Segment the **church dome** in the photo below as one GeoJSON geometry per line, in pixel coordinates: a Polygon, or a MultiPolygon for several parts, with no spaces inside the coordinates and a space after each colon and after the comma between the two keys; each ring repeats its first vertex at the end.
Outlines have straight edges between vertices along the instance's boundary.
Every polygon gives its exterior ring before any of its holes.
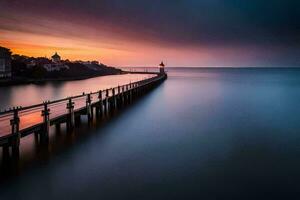
{"type": "Polygon", "coordinates": [[[60,59],[60,57],[57,53],[57,52],[51,57],[54,59],[60,59]]]}

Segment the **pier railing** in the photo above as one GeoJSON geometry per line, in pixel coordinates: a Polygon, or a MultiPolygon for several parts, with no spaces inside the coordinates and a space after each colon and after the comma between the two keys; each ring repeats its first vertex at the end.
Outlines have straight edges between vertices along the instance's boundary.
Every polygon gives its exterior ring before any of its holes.
{"type": "Polygon", "coordinates": [[[19,146],[20,138],[33,133],[37,133],[46,138],[48,137],[49,127],[52,125],[59,125],[62,123],[66,123],[68,128],[73,129],[76,119],[82,115],[87,115],[88,119],[92,119],[95,111],[97,115],[101,115],[119,107],[122,104],[130,102],[132,98],[141,94],[144,90],[149,89],[156,84],[166,79],[166,74],[155,74],[154,77],[139,81],[95,92],[87,93],[62,99],[53,101],[46,101],[39,104],[23,107],[15,107],[6,111],[0,112],[0,146],[19,146]]]}

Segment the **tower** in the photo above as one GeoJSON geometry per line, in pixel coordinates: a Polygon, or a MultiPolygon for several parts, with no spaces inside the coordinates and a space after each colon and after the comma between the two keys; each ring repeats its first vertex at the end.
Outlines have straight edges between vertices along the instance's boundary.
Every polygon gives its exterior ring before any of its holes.
{"type": "Polygon", "coordinates": [[[52,57],[52,61],[55,63],[59,63],[61,59],[61,58],[57,53],[57,51],[52,57]]]}
{"type": "Polygon", "coordinates": [[[164,61],[162,61],[159,66],[160,72],[160,74],[165,74],[165,64],[162,62],[164,61]]]}

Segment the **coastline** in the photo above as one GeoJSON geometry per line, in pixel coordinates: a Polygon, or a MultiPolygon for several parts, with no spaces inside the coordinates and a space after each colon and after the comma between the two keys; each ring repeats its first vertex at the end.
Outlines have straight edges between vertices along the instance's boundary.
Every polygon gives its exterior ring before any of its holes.
{"type": "Polygon", "coordinates": [[[49,82],[57,82],[68,81],[72,81],[88,79],[98,77],[112,75],[116,75],[127,74],[130,72],[122,71],[119,73],[110,73],[99,75],[100,74],[82,76],[70,77],[49,78],[47,78],[35,79],[23,77],[18,77],[13,79],[5,80],[0,80],[0,87],[10,86],[15,85],[34,84],[41,84],[49,82]]]}

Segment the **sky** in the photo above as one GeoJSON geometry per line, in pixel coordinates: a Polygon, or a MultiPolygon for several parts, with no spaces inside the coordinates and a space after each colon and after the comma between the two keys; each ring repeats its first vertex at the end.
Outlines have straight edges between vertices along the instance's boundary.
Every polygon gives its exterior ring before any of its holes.
{"type": "Polygon", "coordinates": [[[296,0],[38,0],[0,0],[0,45],[10,48],[14,53],[32,56],[50,56],[57,52],[65,59],[76,60],[96,60],[112,66],[157,66],[163,59],[168,66],[177,67],[292,67],[300,66],[300,1],[296,0]]]}

